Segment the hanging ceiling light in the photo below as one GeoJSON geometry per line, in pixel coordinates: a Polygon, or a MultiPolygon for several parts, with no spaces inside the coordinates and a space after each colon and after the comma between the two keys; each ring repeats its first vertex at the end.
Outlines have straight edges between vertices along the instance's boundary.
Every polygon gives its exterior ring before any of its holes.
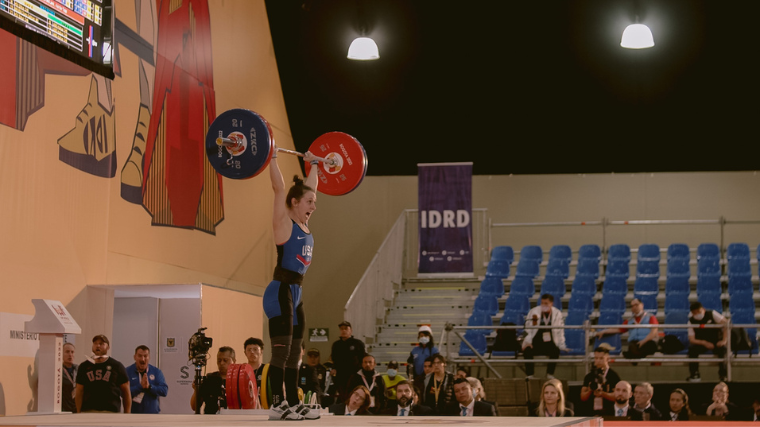
{"type": "Polygon", "coordinates": [[[637,49],[650,48],[654,46],[653,36],[651,30],[646,25],[640,24],[634,24],[627,26],[622,35],[621,44],[622,47],[632,49],[637,49]]]}
{"type": "Polygon", "coordinates": [[[348,50],[347,58],[354,60],[375,60],[379,58],[379,51],[377,45],[373,39],[366,37],[357,37],[351,44],[348,50]]]}

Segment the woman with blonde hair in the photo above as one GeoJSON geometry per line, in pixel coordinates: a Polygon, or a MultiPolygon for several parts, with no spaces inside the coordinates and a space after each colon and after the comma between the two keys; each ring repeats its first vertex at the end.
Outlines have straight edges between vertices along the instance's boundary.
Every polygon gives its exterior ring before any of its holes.
{"type": "Polygon", "coordinates": [[[473,392],[473,396],[476,401],[482,401],[486,396],[482,384],[477,378],[471,377],[466,377],[466,379],[469,383],[472,388],[473,392]]]}
{"type": "Polygon", "coordinates": [[[539,417],[571,417],[575,415],[572,410],[565,407],[565,399],[562,384],[558,379],[550,379],[543,384],[541,392],[541,400],[537,409],[536,415],[539,417]]]}

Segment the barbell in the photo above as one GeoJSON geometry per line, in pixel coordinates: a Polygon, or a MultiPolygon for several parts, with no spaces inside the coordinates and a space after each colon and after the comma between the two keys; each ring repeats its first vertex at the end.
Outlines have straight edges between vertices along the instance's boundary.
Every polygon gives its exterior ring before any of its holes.
{"type": "MultiPolygon", "coordinates": [[[[221,175],[233,179],[247,179],[255,177],[266,169],[275,151],[304,157],[304,153],[275,147],[272,129],[268,123],[261,115],[246,109],[232,109],[222,113],[212,122],[207,133],[205,142],[207,157],[212,167],[221,175]]],[[[310,145],[309,150],[317,159],[318,190],[327,195],[344,195],[354,190],[361,182],[366,174],[368,162],[366,152],[357,139],[343,132],[329,132],[320,136],[310,145]]],[[[309,174],[312,164],[305,162],[305,176],[309,174]]]]}

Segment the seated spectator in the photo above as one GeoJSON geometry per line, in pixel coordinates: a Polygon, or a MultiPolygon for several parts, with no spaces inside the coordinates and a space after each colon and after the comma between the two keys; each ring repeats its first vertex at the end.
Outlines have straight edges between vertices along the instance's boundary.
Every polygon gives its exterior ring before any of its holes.
{"type": "Polygon", "coordinates": [[[331,405],[328,409],[329,412],[335,415],[345,415],[349,416],[358,415],[371,415],[368,410],[370,402],[370,392],[365,386],[359,385],[354,388],[348,398],[344,403],[338,403],[331,405]]]}
{"type": "Polygon", "coordinates": [[[573,417],[574,415],[573,411],[565,406],[566,404],[562,384],[560,380],[556,379],[550,379],[543,384],[541,393],[540,402],[536,411],[536,416],[541,417],[573,417]]]}
{"type": "Polygon", "coordinates": [[[756,422],[760,420],[760,398],[757,398],[753,401],[752,406],[752,410],[753,414],[752,415],[751,420],[756,422]]]}
{"type": "MultiPolygon", "coordinates": [[[[424,387],[424,382],[427,375],[431,373],[433,369],[432,367],[433,359],[433,355],[424,360],[423,365],[423,375],[418,375],[413,378],[413,384],[418,390],[422,390],[424,387]]],[[[407,370],[409,367],[407,365],[407,370]]]]}
{"type": "Polygon", "coordinates": [[[398,373],[398,361],[393,360],[388,363],[388,368],[386,374],[381,375],[382,382],[383,382],[385,402],[384,406],[392,406],[396,404],[397,394],[397,387],[400,382],[407,379],[398,373]]]}
{"type": "Polygon", "coordinates": [[[428,407],[420,405],[416,403],[417,397],[416,391],[412,384],[406,380],[401,380],[396,387],[396,395],[397,399],[393,403],[388,405],[385,410],[385,415],[398,416],[420,416],[433,415],[433,411],[428,407]]]}
{"type": "Polygon", "coordinates": [[[634,393],[634,402],[633,411],[629,412],[631,420],[653,421],[662,419],[662,415],[660,412],[651,402],[654,390],[651,384],[645,382],[636,386],[634,393]]]}
{"type": "Polygon", "coordinates": [[[477,378],[472,377],[468,377],[464,379],[466,379],[470,384],[472,388],[474,397],[478,402],[486,398],[485,392],[481,383],[477,378]]]}
{"type": "Polygon", "coordinates": [[[691,413],[688,402],[688,396],[684,390],[677,388],[671,392],[669,403],[670,409],[669,416],[671,421],[688,421],[690,417],[691,413]]]}
{"type": "MultiPolygon", "coordinates": [[[[561,351],[567,351],[565,340],[564,329],[526,329],[527,333],[523,341],[522,348],[523,355],[525,359],[533,359],[534,355],[543,355],[547,356],[551,359],[558,359],[561,351]]],[[[543,294],[541,298],[540,304],[529,311],[526,317],[526,324],[536,326],[564,326],[563,317],[561,311],[554,307],[554,297],[550,294],[543,294]]],[[[556,366],[556,363],[548,363],[546,378],[553,379],[556,366]]],[[[533,378],[534,370],[534,363],[526,363],[525,367],[525,371],[528,378],[533,378]]]]}
{"type": "Polygon", "coordinates": [[[435,346],[432,334],[432,330],[430,326],[426,325],[421,325],[418,330],[418,345],[413,348],[407,361],[407,376],[410,378],[415,378],[421,375],[426,375],[423,365],[426,360],[439,352],[439,349],[435,346]]]}
{"type": "Polygon", "coordinates": [[[459,378],[453,381],[453,385],[456,401],[447,410],[448,415],[455,416],[497,416],[495,405],[481,401],[476,401],[473,395],[471,384],[465,379],[459,378]]]}
{"type": "Polygon", "coordinates": [[[702,406],[706,406],[705,415],[722,417],[728,421],[741,420],[742,417],[739,408],[732,402],[728,401],[729,391],[727,384],[724,382],[720,382],[713,388],[712,402],[711,402],[702,406]]]}
{"type": "MultiPolygon", "coordinates": [[[[611,348],[608,344],[603,343],[594,350],[594,369],[588,374],[584,378],[580,396],[582,402],[587,402],[591,399],[591,408],[587,409],[587,413],[595,415],[601,415],[611,412],[613,404],[616,400],[614,392],[616,386],[620,379],[617,373],[609,367],[609,352],[611,348]]],[[[630,383],[628,386],[630,393],[630,383]]]]}
{"type": "Polygon", "coordinates": [[[437,416],[444,414],[453,401],[454,389],[453,390],[454,380],[453,375],[445,370],[446,364],[446,360],[444,356],[440,354],[435,354],[433,358],[432,372],[425,377],[422,395],[422,404],[431,408],[437,416]]]}
{"type": "Polygon", "coordinates": [[[385,405],[385,388],[383,380],[381,376],[376,370],[376,362],[374,356],[366,353],[362,360],[362,368],[350,377],[348,384],[350,390],[355,390],[356,387],[362,385],[369,390],[369,411],[373,413],[378,413],[382,411],[385,405]]]}
{"type": "MultiPolygon", "coordinates": [[[[725,328],[721,337],[721,329],[717,328],[689,328],[688,333],[690,346],[688,352],[690,358],[696,358],[701,354],[705,352],[710,351],[720,358],[726,357],[726,337],[728,337],[728,332],[725,328]]],[[[726,319],[719,313],[713,310],[706,310],[699,301],[690,305],[691,316],[689,318],[689,324],[697,324],[701,325],[714,324],[727,324],[726,319]]],[[[699,382],[701,379],[699,371],[699,363],[695,362],[689,364],[690,376],[688,379],[691,382],[699,382]]],[[[719,374],[721,381],[726,381],[727,371],[727,367],[725,361],[719,364],[719,374]]]]}
{"type": "MultiPolygon", "coordinates": [[[[628,359],[638,359],[654,354],[657,350],[658,328],[641,328],[625,329],[610,328],[597,332],[597,336],[601,337],[606,334],[623,333],[628,332],[628,351],[623,352],[624,357],[628,359]]],[[[645,310],[642,302],[638,299],[634,298],[631,302],[631,311],[633,316],[629,319],[624,319],[624,324],[628,325],[631,321],[635,324],[658,324],[657,318],[645,310]]]]}
{"type": "Polygon", "coordinates": [[[611,408],[605,411],[604,415],[618,417],[629,418],[634,410],[629,405],[632,393],[631,392],[631,384],[625,381],[620,381],[615,385],[614,394],[615,403],[611,408]]]}
{"type": "Polygon", "coordinates": [[[458,367],[454,375],[455,379],[460,378],[466,378],[470,377],[469,371],[464,367],[460,366],[461,367],[458,367]]]}

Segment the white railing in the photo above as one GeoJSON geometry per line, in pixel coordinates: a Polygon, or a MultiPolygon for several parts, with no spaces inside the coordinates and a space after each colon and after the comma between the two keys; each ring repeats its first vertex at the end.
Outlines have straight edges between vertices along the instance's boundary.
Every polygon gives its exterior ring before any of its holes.
{"type": "Polygon", "coordinates": [[[406,218],[406,213],[402,213],[398,218],[370,263],[364,274],[353,291],[344,308],[344,319],[351,322],[354,336],[365,342],[370,338],[374,339],[377,320],[384,318],[386,301],[392,301],[394,294],[394,286],[400,286],[402,279],[402,267],[404,255],[404,249],[406,218]]]}

